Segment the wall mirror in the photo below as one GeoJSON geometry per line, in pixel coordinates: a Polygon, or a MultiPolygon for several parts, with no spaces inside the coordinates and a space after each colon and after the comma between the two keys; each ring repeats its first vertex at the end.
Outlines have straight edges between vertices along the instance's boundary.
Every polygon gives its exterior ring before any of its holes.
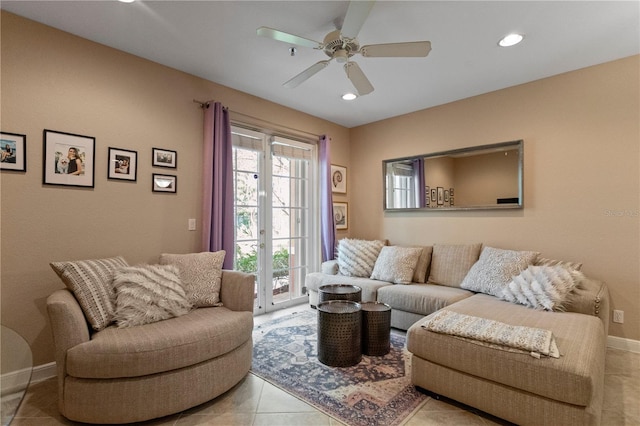
{"type": "Polygon", "coordinates": [[[453,210],[500,209],[515,209],[523,207],[523,140],[471,147],[383,161],[384,195],[384,209],[388,211],[414,209],[433,211],[453,210]]]}

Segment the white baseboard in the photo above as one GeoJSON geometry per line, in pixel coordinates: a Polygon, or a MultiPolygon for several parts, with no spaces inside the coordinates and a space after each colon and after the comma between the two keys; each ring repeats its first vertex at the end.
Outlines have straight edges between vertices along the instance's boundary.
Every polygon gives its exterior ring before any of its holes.
{"type": "Polygon", "coordinates": [[[615,336],[610,336],[610,334],[607,338],[607,347],[623,350],[636,353],[640,353],[640,341],[636,340],[628,339],[615,336]]]}
{"type": "Polygon", "coordinates": [[[34,367],[32,373],[31,382],[34,383],[42,381],[56,376],[57,373],[56,368],[56,362],[51,362],[49,363],[40,365],[34,367]]]}

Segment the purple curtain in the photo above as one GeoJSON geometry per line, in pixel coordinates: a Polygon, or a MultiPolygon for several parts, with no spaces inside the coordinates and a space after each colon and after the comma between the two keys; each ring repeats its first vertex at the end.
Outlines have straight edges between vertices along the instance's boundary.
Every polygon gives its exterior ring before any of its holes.
{"type": "Polygon", "coordinates": [[[416,200],[418,204],[417,203],[417,207],[426,207],[425,186],[425,177],[424,162],[424,158],[420,158],[413,161],[413,170],[415,190],[417,194],[416,200]]]}
{"type": "Polygon", "coordinates": [[[218,102],[208,105],[205,111],[204,127],[203,207],[202,212],[203,223],[202,230],[202,241],[203,251],[212,251],[225,250],[226,252],[223,269],[233,269],[234,258],[235,257],[234,242],[233,193],[232,174],[232,152],[231,129],[228,110],[218,102]]]}
{"type": "Polygon", "coordinates": [[[322,261],[334,260],[335,244],[335,236],[336,232],[333,211],[331,176],[330,137],[324,135],[319,138],[319,157],[320,179],[320,200],[321,216],[320,220],[321,230],[322,261]]]}

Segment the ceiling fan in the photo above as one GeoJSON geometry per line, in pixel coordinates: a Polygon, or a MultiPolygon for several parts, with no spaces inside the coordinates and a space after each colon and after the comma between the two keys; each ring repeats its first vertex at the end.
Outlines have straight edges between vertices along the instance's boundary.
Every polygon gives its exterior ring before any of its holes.
{"type": "Polygon", "coordinates": [[[360,96],[371,93],[374,89],[372,85],[356,62],[349,59],[357,53],[365,57],[426,57],[431,49],[431,42],[423,41],[379,44],[360,46],[357,36],[376,1],[351,1],[349,6],[341,29],[330,32],[325,37],[322,43],[278,30],[266,27],[257,28],[257,35],[299,46],[322,50],[330,59],[320,61],[306,69],[283,84],[286,88],[294,88],[302,83],[326,67],[334,59],[339,63],[343,63],[346,74],[360,96]]]}

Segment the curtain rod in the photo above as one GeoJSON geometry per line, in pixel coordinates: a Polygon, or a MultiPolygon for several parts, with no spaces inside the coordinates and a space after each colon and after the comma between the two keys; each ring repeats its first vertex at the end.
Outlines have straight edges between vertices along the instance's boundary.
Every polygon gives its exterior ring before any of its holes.
{"type": "MultiPolygon", "coordinates": [[[[313,133],[298,129],[293,128],[283,125],[249,115],[236,111],[229,109],[228,111],[234,114],[262,122],[263,123],[277,127],[270,130],[275,130],[282,129],[291,131],[311,136],[316,139],[321,136],[313,133]]],[[[200,108],[205,109],[209,108],[210,104],[216,101],[209,101],[205,102],[199,101],[194,99],[193,102],[199,104],[200,108]]],[[[251,123],[247,123],[235,121],[239,124],[244,125],[252,125],[251,123]]]]}

